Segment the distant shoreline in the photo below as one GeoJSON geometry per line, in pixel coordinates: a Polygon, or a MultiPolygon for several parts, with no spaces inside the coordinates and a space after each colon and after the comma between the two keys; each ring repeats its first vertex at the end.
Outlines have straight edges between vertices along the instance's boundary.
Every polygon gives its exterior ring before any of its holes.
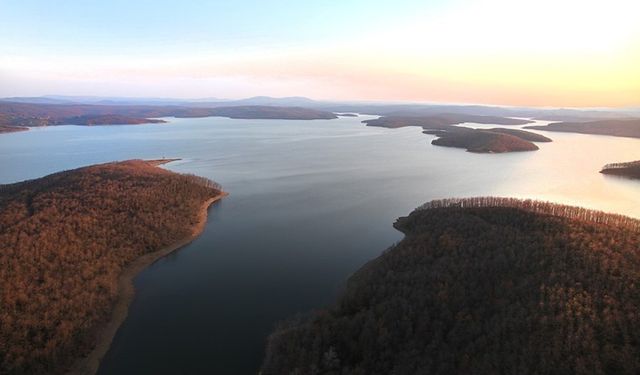
{"type": "MultiPolygon", "coordinates": [[[[156,261],[177,250],[189,244],[203,232],[208,216],[208,210],[212,204],[224,198],[229,193],[222,192],[203,203],[198,214],[197,222],[194,226],[190,235],[177,243],[162,248],[152,253],[145,254],[135,260],[126,267],[118,278],[118,298],[114,305],[110,319],[99,329],[96,345],[90,353],[85,357],[78,359],[66,375],[92,375],[96,373],[114,338],[119,328],[125,320],[128,314],[128,310],[135,296],[135,289],[133,281],[138,274],[156,261]]],[[[156,166],[180,159],[157,159],[146,161],[156,166]]]]}
{"type": "Polygon", "coordinates": [[[605,165],[600,172],[601,173],[606,175],[610,175],[617,176],[630,179],[640,179],[640,160],[636,161],[620,163],[614,163],[605,165]]]}
{"type": "Polygon", "coordinates": [[[28,127],[18,126],[17,126],[0,125],[0,134],[16,133],[17,132],[28,131],[29,129],[28,127]]]}
{"type": "Polygon", "coordinates": [[[144,161],[154,166],[158,166],[170,163],[171,162],[182,160],[181,158],[163,158],[159,159],[149,159],[144,161]]]}

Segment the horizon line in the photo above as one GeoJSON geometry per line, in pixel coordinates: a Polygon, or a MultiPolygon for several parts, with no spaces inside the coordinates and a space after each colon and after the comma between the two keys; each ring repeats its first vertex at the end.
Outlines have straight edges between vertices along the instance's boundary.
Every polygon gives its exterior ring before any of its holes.
{"type": "MultiPolygon", "coordinates": [[[[395,100],[361,99],[318,99],[300,95],[279,96],[257,95],[233,98],[223,97],[164,97],[142,96],[126,96],[67,94],[41,94],[43,95],[25,96],[10,96],[0,97],[0,101],[4,101],[11,102],[11,99],[34,99],[77,98],[87,98],[105,100],[147,100],[168,101],[201,102],[211,101],[228,102],[238,101],[261,98],[281,100],[290,99],[301,99],[319,103],[358,104],[383,105],[413,105],[436,106],[473,106],[520,109],[525,108],[553,110],[555,109],[580,110],[584,111],[589,110],[595,111],[610,110],[640,110],[640,104],[627,106],[601,106],[596,107],[590,106],[579,107],[575,106],[546,106],[524,105],[508,105],[498,104],[463,102],[414,101],[395,100]]],[[[68,103],[71,104],[82,104],[91,105],[91,103],[68,103]]],[[[31,103],[34,104],[48,104],[46,103],[31,103]]],[[[66,103],[58,103],[62,105],[66,103]]]]}

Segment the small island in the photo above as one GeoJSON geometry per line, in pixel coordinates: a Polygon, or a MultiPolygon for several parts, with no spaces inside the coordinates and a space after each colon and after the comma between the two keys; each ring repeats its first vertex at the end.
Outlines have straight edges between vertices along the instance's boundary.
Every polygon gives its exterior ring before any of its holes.
{"type": "Polygon", "coordinates": [[[261,375],[299,374],[383,375],[394,374],[636,374],[640,372],[640,332],[637,328],[640,323],[640,220],[618,215],[537,201],[506,198],[481,197],[432,201],[396,221],[395,227],[406,235],[403,240],[364,266],[352,276],[337,303],[331,307],[281,323],[270,337],[261,375]]]}
{"type": "Polygon", "coordinates": [[[422,133],[434,135],[440,137],[430,142],[434,145],[448,147],[465,148],[468,152],[481,153],[499,153],[529,151],[534,151],[540,149],[532,142],[551,142],[549,138],[533,133],[515,129],[507,129],[495,128],[487,130],[451,126],[446,129],[436,130],[426,130],[422,133]]]}
{"type": "Polygon", "coordinates": [[[583,134],[606,135],[620,137],[640,138],[640,119],[635,118],[629,119],[616,119],[592,121],[580,122],[565,122],[553,123],[543,126],[527,126],[526,129],[534,129],[555,132],[566,132],[583,134]]]}
{"type": "Polygon", "coordinates": [[[0,269],[0,293],[2,304],[0,320],[0,358],[3,374],[86,374],[95,372],[117,329],[125,317],[134,292],[132,281],[135,275],[153,261],[188,243],[203,230],[209,206],[225,195],[219,185],[205,178],[171,172],[158,166],[170,159],[161,159],[148,162],[139,160],[101,164],[53,174],[38,179],[0,186],[0,269]]]}
{"type": "Polygon", "coordinates": [[[614,163],[605,165],[600,172],[601,173],[609,175],[613,175],[625,177],[633,179],[640,179],[640,160],[636,161],[620,163],[614,163]]]}

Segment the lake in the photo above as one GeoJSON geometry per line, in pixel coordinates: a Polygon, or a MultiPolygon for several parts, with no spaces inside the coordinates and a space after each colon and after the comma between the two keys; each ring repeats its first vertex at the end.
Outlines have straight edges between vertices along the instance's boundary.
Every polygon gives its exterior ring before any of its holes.
{"type": "Polygon", "coordinates": [[[278,320],[330,304],[350,274],[402,238],[392,227],[394,220],[426,201],[437,198],[490,195],[537,198],[640,217],[640,182],[597,173],[605,163],[640,159],[640,140],[602,136],[541,132],[554,140],[535,152],[504,154],[472,154],[459,149],[430,146],[431,136],[421,134],[421,128],[390,129],[366,127],[359,122],[372,116],[331,120],[296,121],[270,120],[235,120],[223,118],[169,119],[169,124],[126,126],[56,126],[0,136],[0,183],[8,183],[91,164],[136,158],[183,158],[165,166],[171,170],[206,176],[220,183],[230,195],[210,209],[206,230],[193,243],[153,264],[135,279],[137,294],[126,318],[101,366],[99,374],[255,374],[260,365],[266,337],[278,320]]]}

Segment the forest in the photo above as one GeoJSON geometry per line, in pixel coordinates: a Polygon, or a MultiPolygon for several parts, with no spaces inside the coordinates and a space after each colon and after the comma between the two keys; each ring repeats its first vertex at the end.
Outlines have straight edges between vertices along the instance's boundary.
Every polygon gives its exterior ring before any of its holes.
{"type": "MultiPolygon", "coordinates": [[[[523,138],[528,136],[527,134],[519,135],[505,133],[501,131],[492,131],[451,126],[448,130],[426,130],[422,133],[435,135],[439,138],[432,140],[432,144],[438,146],[461,148],[465,148],[467,152],[482,153],[499,153],[529,151],[535,151],[540,148],[532,142],[523,138]]],[[[519,131],[531,135],[531,138],[535,138],[536,134],[522,131],[519,131]]]]}
{"type": "Polygon", "coordinates": [[[626,118],[622,119],[612,119],[593,121],[569,122],[552,123],[544,126],[527,126],[526,129],[533,129],[556,132],[567,132],[585,134],[607,135],[621,137],[640,138],[640,118],[626,118]]]}
{"type": "Polygon", "coordinates": [[[323,374],[342,375],[445,374],[640,374],[640,221],[619,215],[538,201],[507,198],[481,197],[433,201],[398,219],[394,226],[405,234],[405,238],[357,271],[348,281],[346,288],[334,305],[326,309],[298,316],[279,324],[269,338],[262,370],[262,375],[323,374]]]}
{"type": "Polygon", "coordinates": [[[498,116],[491,116],[451,113],[439,113],[441,114],[419,115],[393,115],[383,116],[379,118],[361,121],[368,126],[384,127],[391,128],[397,128],[409,126],[420,126],[426,129],[447,129],[452,125],[461,124],[467,122],[485,124],[510,125],[522,125],[534,122],[529,120],[517,119],[498,116]]]}
{"type": "Polygon", "coordinates": [[[538,134],[517,129],[494,128],[490,129],[475,129],[457,125],[468,122],[472,123],[510,125],[521,125],[533,122],[528,120],[510,118],[495,116],[485,116],[465,114],[446,114],[440,114],[417,116],[384,116],[376,119],[364,120],[367,126],[371,126],[391,128],[399,128],[409,126],[419,126],[424,129],[423,133],[438,136],[431,143],[438,146],[465,148],[468,152],[485,153],[499,153],[525,151],[534,151],[540,149],[532,142],[551,142],[551,139],[538,134]]]}
{"type": "Polygon", "coordinates": [[[0,125],[0,133],[10,133],[14,132],[25,131],[29,129],[25,127],[11,126],[6,126],[0,125]]]}
{"type": "Polygon", "coordinates": [[[640,179],[640,160],[635,161],[616,163],[611,163],[604,166],[600,172],[601,173],[605,174],[621,176],[636,179],[640,179]]]}
{"type": "Polygon", "coordinates": [[[76,358],[89,352],[95,344],[97,330],[110,316],[111,309],[117,297],[117,279],[124,267],[141,255],[159,250],[190,236],[203,204],[210,199],[221,194],[221,186],[205,178],[174,173],[140,160],[97,165],[58,173],[38,179],[0,186],[0,344],[0,374],[63,374],[76,358]]]}
{"type": "Polygon", "coordinates": [[[166,122],[155,118],[162,117],[174,117],[191,118],[217,116],[241,119],[297,119],[301,120],[322,119],[333,119],[338,118],[334,113],[322,110],[297,107],[287,107],[252,105],[236,106],[223,106],[219,104],[214,104],[210,107],[191,107],[171,105],[102,105],[80,104],[47,104],[0,101],[0,126],[7,128],[12,127],[63,125],[94,125],[160,123],[166,122]]]}

